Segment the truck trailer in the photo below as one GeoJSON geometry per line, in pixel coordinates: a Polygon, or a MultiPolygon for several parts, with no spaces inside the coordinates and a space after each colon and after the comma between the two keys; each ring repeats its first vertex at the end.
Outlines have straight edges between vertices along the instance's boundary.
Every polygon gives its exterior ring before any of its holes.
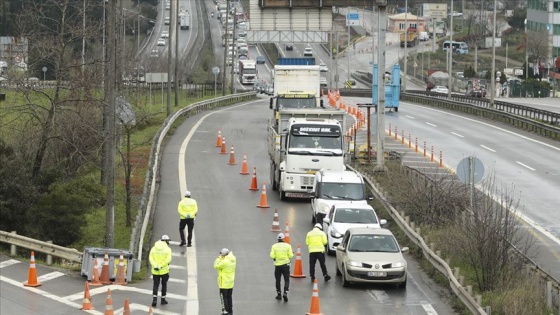
{"type": "Polygon", "coordinates": [[[256,79],[257,74],[256,61],[252,60],[240,60],[239,63],[239,77],[241,84],[254,84],[256,79]]]}

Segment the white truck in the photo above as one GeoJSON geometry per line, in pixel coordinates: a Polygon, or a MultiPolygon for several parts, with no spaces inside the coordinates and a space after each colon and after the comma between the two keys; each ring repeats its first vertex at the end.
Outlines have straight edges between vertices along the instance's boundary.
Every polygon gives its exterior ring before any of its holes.
{"type": "Polygon", "coordinates": [[[256,61],[254,60],[240,60],[239,63],[239,77],[241,84],[254,84],[256,79],[257,74],[256,61]]]}
{"type": "Polygon", "coordinates": [[[286,108],[305,108],[322,107],[320,83],[320,66],[312,65],[275,65],[274,70],[274,81],[275,95],[270,101],[270,108],[276,111],[286,108]],[[293,97],[297,95],[306,97],[293,97]]]}
{"type": "Polygon", "coordinates": [[[180,29],[183,30],[188,30],[190,25],[190,18],[188,14],[185,14],[180,16],[180,29]]]}
{"type": "Polygon", "coordinates": [[[314,187],[315,173],[322,169],[327,170],[340,171],[345,170],[344,158],[345,140],[344,134],[345,130],[345,112],[337,109],[310,108],[306,109],[285,109],[278,112],[278,123],[269,123],[268,141],[270,160],[270,181],[273,189],[279,192],[280,199],[284,201],[287,197],[296,198],[310,198],[310,193],[314,187]]]}
{"type": "Polygon", "coordinates": [[[367,200],[372,200],[372,198],[367,192],[364,180],[360,173],[348,170],[340,171],[333,171],[321,170],[315,174],[315,178],[313,188],[311,195],[311,213],[312,223],[323,223],[323,220],[333,205],[337,204],[346,203],[367,204],[367,200]]]}

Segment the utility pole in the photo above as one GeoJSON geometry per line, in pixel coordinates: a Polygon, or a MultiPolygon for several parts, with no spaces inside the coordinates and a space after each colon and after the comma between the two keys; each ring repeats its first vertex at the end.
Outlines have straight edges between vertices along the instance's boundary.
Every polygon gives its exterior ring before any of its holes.
{"type": "Polygon", "coordinates": [[[386,168],[384,164],[384,144],[385,132],[384,128],[385,104],[385,90],[384,79],[386,58],[385,54],[386,50],[386,33],[387,29],[386,18],[386,12],[387,0],[377,0],[378,12],[379,12],[378,19],[378,62],[379,60],[378,69],[378,93],[377,116],[377,149],[376,154],[377,158],[376,165],[374,168],[374,172],[386,172],[386,168]]]}
{"type": "MultiPolygon", "coordinates": [[[[233,52],[235,51],[236,47],[237,40],[236,39],[236,8],[234,8],[233,13],[233,20],[232,41],[233,47],[232,52],[232,56],[231,77],[231,82],[230,93],[233,94],[234,92],[234,64],[235,60],[233,52]]],[[[229,18],[226,22],[226,30],[228,27],[229,18]]]]}
{"type": "Polygon", "coordinates": [[[452,75],[452,69],[453,47],[453,8],[454,10],[453,4],[453,0],[451,0],[450,21],[450,34],[449,45],[447,53],[449,57],[448,58],[448,67],[449,71],[448,76],[449,77],[448,84],[448,98],[451,99],[452,95],[452,84],[453,80],[452,75]]]}
{"type": "Polygon", "coordinates": [[[175,107],[179,107],[179,100],[178,102],[180,85],[179,68],[179,32],[178,24],[179,20],[178,18],[179,8],[179,0],[177,0],[175,10],[176,8],[175,15],[176,23],[173,24],[173,28],[175,29],[175,57],[174,80],[174,85],[175,95],[174,99],[175,107]]]}
{"type": "Polygon", "coordinates": [[[491,96],[490,103],[491,107],[494,107],[495,98],[496,94],[496,68],[495,63],[496,51],[495,47],[496,33],[496,0],[494,0],[493,9],[493,16],[492,39],[492,57],[491,78],[490,88],[491,87],[490,93],[491,91],[491,96]]]}
{"type": "Polygon", "coordinates": [[[173,77],[172,66],[173,60],[173,56],[172,52],[173,50],[172,39],[176,34],[176,29],[174,24],[176,24],[176,16],[174,6],[170,4],[170,16],[169,23],[170,21],[169,29],[170,33],[169,38],[169,46],[168,51],[167,70],[168,75],[167,86],[167,108],[166,112],[168,117],[172,114],[171,105],[171,92],[172,94],[171,82],[177,83],[175,78],[173,77]]]}
{"type": "MultiPolygon", "coordinates": [[[[227,62],[226,62],[229,56],[229,34],[227,28],[227,22],[229,18],[230,5],[230,1],[228,0],[226,2],[226,27],[224,37],[225,35],[225,51],[223,63],[223,67],[222,86],[222,96],[226,96],[226,80],[227,72],[226,70],[227,62]]],[[[233,50],[232,52],[232,64],[233,62],[233,50]]]]}
{"type": "MultiPolygon", "coordinates": [[[[408,0],[405,0],[405,26],[404,24],[405,30],[405,35],[404,56],[404,77],[402,81],[403,81],[403,90],[406,91],[407,83],[407,57],[408,37],[408,21],[407,17],[408,11],[408,0]]],[[[385,72],[385,69],[382,69],[383,72],[385,72]]]]}

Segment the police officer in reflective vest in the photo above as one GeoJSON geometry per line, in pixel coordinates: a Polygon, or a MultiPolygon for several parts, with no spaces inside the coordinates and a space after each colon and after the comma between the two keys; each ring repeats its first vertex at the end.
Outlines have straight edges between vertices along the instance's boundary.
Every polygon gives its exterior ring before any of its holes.
{"type": "Polygon", "coordinates": [[[270,256],[274,261],[275,269],[274,276],[275,274],[277,296],[276,297],[277,301],[282,299],[281,290],[281,277],[285,278],[284,279],[284,291],[283,298],[286,303],[288,300],[288,294],[290,282],[289,278],[290,268],[290,263],[293,256],[293,252],[292,248],[290,244],[284,242],[285,235],[283,233],[279,233],[277,237],[278,242],[271,247],[270,256]]]}
{"type": "Polygon", "coordinates": [[[227,248],[223,248],[220,252],[214,263],[214,268],[218,271],[218,276],[217,280],[220,293],[220,297],[222,308],[222,315],[233,315],[232,293],[234,285],[236,264],[236,257],[227,248]]]}
{"type": "Polygon", "coordinates": [[[198,211],[198,208],[196,200],[191,198],[191,191],[186,191],[183,199],[179,202],[178,207],[178,212],[180,216],[180,222],[179,229],[181,241],[180,246],[192,247],[192,240],[194,224],[194,221],[198,211]],[[184,231],[186,225],[188,228],[188,233],[187,242],[185,242],[185,238],[184,231]]]}
{"type": "Polygon", "coordinates": [[[152,306],[156,306],[160,281],[162,286],[161,295],[161,305],[169,304],[166,300],[167,283],[169,279],[169,275],[170,269],[169,265],[172,258],[172,251],[168,244],[169,244],[170,239],[168,235],[163,235],[160,240],[157,241],[150,251],[149,258],[153,280],[153,299],[152,306]]]}
{"type": "Polygon", "coordinates": [[[322,230],[322,225],[318,222],[311,231],[307,233],[306,240],[306,244],[308,245],[309,253],[309,262],[310,270],[309,270],[312,283],[315,279],[315,265],[318,259],[325,281],[329,281],[332,276],[328,275],[327,268],[325,262],[325,257],[324,253],[327,242],[327,238],[326,234],[322,230]]]}

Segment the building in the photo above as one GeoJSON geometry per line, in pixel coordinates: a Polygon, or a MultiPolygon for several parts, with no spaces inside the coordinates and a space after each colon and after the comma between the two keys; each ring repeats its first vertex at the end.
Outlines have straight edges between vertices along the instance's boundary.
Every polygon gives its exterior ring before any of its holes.
{"type": "Polygon", "coordinates": [[[560,56],[560,1],[556,0],[527,0],[527,30],[536,31],[547,31],[549,38],[549,52],[547,57],[546,55],[546,60],[542,60],[543,67],[549,68],[554,67],[554,62],[557,57],[560,56]]]}
{"type": "Polygon", "coordinates": [[[26,38],[18,37],[0,37],[0,61],[7,63],[7,68],[12,68],[10,67],[16,65],[26,71],[28,60],[28,41],[26,38]]]}
{"type": "Polygon", "coordinates": [[[419,17],[410,13],[402,13],[393,15],[387,17],[388,21],[388,32],[403,32],[407,29],[424,29],[426,25],[427,21],[423,17],[419,17]]]}

